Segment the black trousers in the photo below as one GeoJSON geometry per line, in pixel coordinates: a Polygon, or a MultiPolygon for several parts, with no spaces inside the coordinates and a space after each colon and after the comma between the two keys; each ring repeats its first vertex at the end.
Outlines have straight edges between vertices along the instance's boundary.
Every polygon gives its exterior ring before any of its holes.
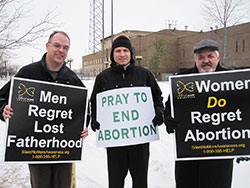
{"type": "Polygon", "coordinates": [[[206,160],[184,161],[176,161],[175,165],[175,170],[176,188],[231,188],[232,177],[233,167],[233,159],[220,159],[218,160],[206,160]]]}
{"type": "Polygon", "coordinates": [[[132,180],[133,188],[146,188],[148,187],[147,182],[148,171],[149,153],[149,143],[145,143],[147,144],[142,144],[130,146],[117,147],[107,148],[108,169],[109,187],[110,188],[123,188],[124,186],[124,180],[129,170],[132,178],[132,180]]]}
{"type": "Polygon", "coordinates": [[[69,188],[71,187],[72,169],[72,163],[59,163],[57,164],[29,164],[30,176],[31,184],[32,188],[69,188]]]}

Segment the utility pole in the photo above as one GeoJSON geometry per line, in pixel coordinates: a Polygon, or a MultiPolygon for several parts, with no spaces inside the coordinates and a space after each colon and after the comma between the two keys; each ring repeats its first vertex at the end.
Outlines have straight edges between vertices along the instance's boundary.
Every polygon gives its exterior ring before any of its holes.
{"type": "Polygon", "coordinates": [[[90,10],[89,29],[89,51],[90,53],[94,53],[100,51],[101,49],[101,42],[104,37],[103,38],[104,26],[104,0],[90,0],[90,10]]]}
{"type": "Polygon", "coordinates": [[[104,60],[105,62],[104,55],[105,50],[104,47],[104,0],[102,0],[102,70],[104,70],[104,60]]]}
{"type": "Polygon", "coordinates": [[[111,0],[111,43],[113,43],[113,0],[111,0]]]}

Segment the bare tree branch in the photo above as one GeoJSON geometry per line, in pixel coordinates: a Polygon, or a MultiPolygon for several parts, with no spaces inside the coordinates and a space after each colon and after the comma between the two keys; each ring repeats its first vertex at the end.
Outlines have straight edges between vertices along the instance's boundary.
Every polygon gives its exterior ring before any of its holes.
{"type": "Polygon", "coordinates": [[[51,20],[51,14],[54,12],[48,12],[45,16],[40,22],[33,25],[28,29],[27,28],[26,32],[19,36],[14,38],[9,38],[11,37],[6,38],[6,43],[4,47],[6,49],[16,49],[21,47],[22,46],[27,45],[25,46],[30,46],[32,42],[39,38],[43,37],[46,31],[48,31],[55,27],[56,23],[55,25],[51,20]]]}
{"type": "MultiPolygon", "coordinates": [[[[19,2],[16,0],[0,0],[0,54],[6,53],[6,51],[10,52],[14,50],[18,49],[23,46],[31,46],[34,41],[45,36],[46,32],[60,25],[52,22],[55,17],[54,13],[55,10],[48,11],[40,21],[29,26],[25,26],[26,30],[19,30],[19,26],[20,22],[26,15],[25,6],[28,5],[23,2],[19,2]]],[[[29,3],[31,2],[26,2],[29,3]]],[[[1,54],[0,57],[1,59],[1,54]]]]}
{"type": "Polygon", "coordinates": [[[212,23],[217,24],[222,27],[227,26],[231,26],[237,24],[239,24],[242,19],[249,13],[249,2],[246,0],[213,0],[207,1],[209,0],[203,0],[202,4],[202,8],[204,16],[205,19],[212,23]]]}
{"type": "Polygon", "coordinates": [[[222,27],[224,31],[223,40],[223,55],[221,59],[224,65],[228,58],[229,59],[227,55],[227,28],[228,26],[232,26],[240,23],[240,22],[249,12],[249,4],[248,0],[213,0],[207,1],[209,0],[203,0],[202,7],[204,15],[204,18],[209,22],[211,23],[222,27]]]}

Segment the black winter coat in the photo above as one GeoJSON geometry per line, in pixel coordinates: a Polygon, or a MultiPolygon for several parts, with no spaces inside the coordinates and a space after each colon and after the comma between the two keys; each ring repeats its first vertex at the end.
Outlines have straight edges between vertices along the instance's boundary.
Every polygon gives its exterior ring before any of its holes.
{"type": "MultiPolygon", "coordinates": [[[[27,65],[21,68],[15,76],[16,77],[31,79],[50,82],[54,82],[64,84],[72,85],[76,86],[85,87],[83,83],[82,82],[73,71],[66,66],[65,62],[62,67],[59,71],[57,75],[56,79],[53,78],[47,68],[45,63],[46,53],[45,53],[40,61],[27,65]]],[[[2,113],[4,106],[9,103],[8,102],[10,86],[10,81],[2,87],[0,91],[0,113],[1,113],[0,117],[3,121],[2,113]]]]}
{"type": "Polygon", "coordinates": [[[112,63],[110,68],[107,69],[101,72],[96,78],[90,102],[91,102],[91,116],[95,121],[96,119],[96,94],[105,91],[117,88],[132,87],[144,86],[149,87],[151,88],[152,96],[155,109],[157,108],[162,111],[163,111],[162,97],[162,93],[154,77],[150,71],[144,68],[139,66],[135,66],[133,61],[132,61],[129,66],[125,68],[124,66],[116,66],[115,63],[112,63]]]}
{"type": "MultiPolygon", "coordinates": [[[[181,161],[176,161],[175,166],[175,170],[176,188],[229,188],[231,187],[233,167],[233,159],[219,159],[217,160],[203,160],[181,161]]],[[[164,113],[164,117],[171,116],[170,99],[169,97],[165,105],[164,113]]],[[[194,68],[187,69],[177,74],[186,74],[197,73],[199,72],[196,66],[192,67],[194,68]]],[[[218,65],[215,71],[223,71],[228,70],[218,65]]]]}

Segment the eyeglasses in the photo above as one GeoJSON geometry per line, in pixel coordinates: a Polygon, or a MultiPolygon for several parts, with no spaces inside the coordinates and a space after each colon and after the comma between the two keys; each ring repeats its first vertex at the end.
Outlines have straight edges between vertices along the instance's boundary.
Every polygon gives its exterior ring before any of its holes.
{"type": "Polygon", "coordinates": [[[56,49],[60,49],[63,48],[63,50],[68,51],[69,50],[69,46],[62,46],[61,44],[54,42],[56,43],[47,42],[53,45],[56,49]]]}

